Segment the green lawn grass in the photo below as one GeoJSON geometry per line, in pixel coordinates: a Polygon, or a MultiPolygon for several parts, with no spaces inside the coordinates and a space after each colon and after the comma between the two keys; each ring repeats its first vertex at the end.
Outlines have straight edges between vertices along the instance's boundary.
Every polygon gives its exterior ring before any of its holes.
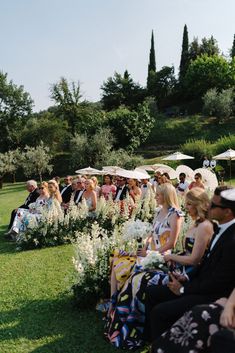
{"type": "Polygon", "coordinates": [[[86,311],[78,310],[74,305],[72,295],[69,289],[72,283],[71,275],[73,271],[72,261],[73,251],[72,245],[68,245],[52,248],[31,251],[19,252],[15,251],[15,245],[4,240],[3,235],[9,220],[10,211],[21,204],[27,195],[22,182],[15,185],[7,184],[0,192],[0,353],[76,353],[110,353],[116,351],[112,346],[104,341],[102,337],[103,322],[99,313],[94,310],[86,311]]]}

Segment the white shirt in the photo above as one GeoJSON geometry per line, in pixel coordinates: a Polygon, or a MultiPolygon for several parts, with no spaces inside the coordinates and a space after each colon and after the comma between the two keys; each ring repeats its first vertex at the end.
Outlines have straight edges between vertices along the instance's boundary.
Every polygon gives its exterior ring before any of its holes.
{"type": "Polygon", "coordinates": [[[75,204],[79,203],[80,200],[83,194],[84,191],[86,191],[82,189],[81,191],[80,189],[77,197],[75,201],[75,204]]]}
{"type": "Polygon", "coordinates": [[[210,250],[211,251],[221,236],[227,229],[228,228],[233,224],[235,223],[235,217],[234,219],[228,222],[223,224],[219,224],[219,227],[220,229],[218,233],[215,237],[211,245],[210,250]]]}
{"type": "Polygon", "coordinates": [[[183,190],[184,191],[188,188],[189,184],[187,181],[184,181],[184,183],[180,182],[177,187],[178,190],[181,191],[183,190]],[[179,190],[180,189],[182,190],[179,190]]]}
{"type": "Polygon", "coordinates": [[[124,187],[126,186],[125,185],[118,187],[121,189],[119,189],[114,201],[119,201],[120,199],[120,197],[124,187]]]}

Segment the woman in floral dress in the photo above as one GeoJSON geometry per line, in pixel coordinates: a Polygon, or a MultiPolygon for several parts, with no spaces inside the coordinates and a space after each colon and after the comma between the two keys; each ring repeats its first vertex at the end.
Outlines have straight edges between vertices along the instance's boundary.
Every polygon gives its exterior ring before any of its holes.
{"type": "MultiPolygon", "coordinates": [[[[113,307],[110,313],[105,330],[105,334],[108,340],[116,347],[128,349],[135,349],[144,344],[143,335],[143,331],[145,319],[145,295],[146,287],[150,285],[164,285],[168,283],[168,275],[158,270],[148,271],[143,271],[141,268],[135,267],[135,271],[125,283],[121,291],[117,292],[113,297],[113,307]]],[[[188,193],[188,199],[186,196],[186,206],[191,217],[195,221],[186,234],[186,251],[184,255],[178,255],[177,262],[182,261],[182,265],[193,265],[199,262],[204,253],[213,233],[213,226],[206,218],[209,201],[207,194],[201,189],[195,189],[188,193]]],[[[182,213],[178,210],[177,203],[167,207],[165,206],[167,211],[162,215],[161,211],[158,213],[154,223],[154,233],[152,239],[156,245],[156,249],[162,253],[165,251],[173,248],[180,230],[181,219],[182,213]],[[174,239],[170,248],[169,241],[174,239]]],[[[165,204],[164,197],[158,190],[157,197],[158,203],[163,205],[162,210],[165,204]]],[[[169,184],[165,184],[159,190],[174,188],[169,184]]],[[[146,256],[146,249],[143,249],[141,255],[146,256]]],[[[170,260],[170,254],[165,256],[167,261],[170,260]]],[[[165,199],[167,198],[165,193],[165,199]]]]}

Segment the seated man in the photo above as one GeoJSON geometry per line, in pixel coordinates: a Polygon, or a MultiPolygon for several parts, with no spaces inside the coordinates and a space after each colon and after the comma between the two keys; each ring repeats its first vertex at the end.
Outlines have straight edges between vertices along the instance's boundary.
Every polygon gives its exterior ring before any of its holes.
{"type": "Polygon", "coordinates": [[[11,240],[14,235],[14,232],[12,228],[13,222],[17,212],[19,208],[24,209],[28,209],[30,204],[36,201],[36,199],[40,196],[39,191],[37,187],[37,182],[34,180],[28,180],[26,184],[26,188],[29,193],[29,194],[24,203],[24,204],[15,209],[11,212],[11,216],[9,225],[8,226],[8,232],[4,234],[6,238],[11,240]]]}
{"type": "Polygon", "coordinates": [[[148,286],[146,293],[146,323],[145,328],[146,338],[150,338],[150,340],[155,340],[188,310],[192,308],[194,305],[210,303],[222,297],[227,297],[231,292],[235,286],[235,259],[234,255],[235,251],[235,189],[231,189],[225,190],[227,187],[216,187],[210,206],[210,218],[218,221],[219,225],[218,231],[214,233],[207,254],[199,265],[189,274],[190,279],[187,283],[185,276],[177,277],[177,274],[169,274],[172,280],[167,286],[148,286]]]}
{"type": "Polygon", "coordinates": [[[180,194],[184,194],[185,192],[188,188],[189,184],[186,180],[186,174],[182,172],[182,173],[179,174],[179,182],[176,186],[176,191],[180,193],[180,194]]]}

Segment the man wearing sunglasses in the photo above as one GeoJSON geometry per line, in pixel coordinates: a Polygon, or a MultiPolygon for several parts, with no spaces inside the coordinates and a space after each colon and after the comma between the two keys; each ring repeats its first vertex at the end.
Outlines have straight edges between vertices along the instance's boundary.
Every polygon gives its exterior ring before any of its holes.
{"type": "Polygon", "coordinates": [[[235,189],[228,189],[225,187],[217,187],[211,201],[209,212],[211,218],[217,221],[219,226],[217,230],[214,234],[208,248],[208,251],[199,265],[194,268],[187,278],[181,275],[180,277],[175,274],[170,274],[172,281],[166,286],[151,286],[147,288],[146,297],[146,325],[145,329],[146,337],[153,341],[165,331],[187,311],[195,305],[202,304],[206,304],[214,301],[221,297],[227,297],[235,286],[235,189]],[[151,324],[151,330],[148,325],[151,324]]]}

